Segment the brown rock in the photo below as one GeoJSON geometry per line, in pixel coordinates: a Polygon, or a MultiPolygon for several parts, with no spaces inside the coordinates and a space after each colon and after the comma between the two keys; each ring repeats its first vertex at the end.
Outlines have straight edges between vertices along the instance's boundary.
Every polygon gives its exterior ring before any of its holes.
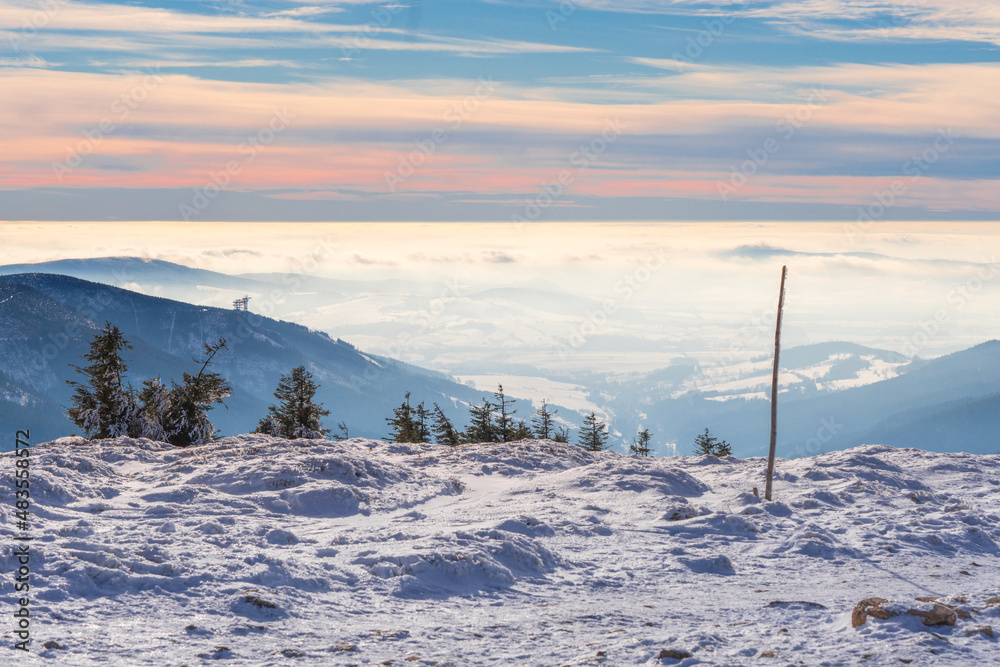
{"type": "Polygon", "coordinates": [[[922,617],[924,625],[928,626],[947,625],[951,626],[955,625],[958,616],[954,608],[942,604],[934,603],[933,611],[926,611],[911,609],[907,611],[907,615],[922,617]]]}
{"type": "Polygon", "coordinates": [[[690,652],[671,649],[665,649],[660,651],[658,658],[660,660],[667,659],[682,660],[693,656],[690,652]]]}
{"type": "Polygon", "coordinates": [[[995,634],[992,626],[988,625],[982,625],[965,631],[966,636],[972,636],[981,633],[986,636],[990,638],[994,638],[995,634]]]}
{"type": "Polygon", "coordinates": [[[995,596],[986,600],[985,604],[988,606],[996,605],[1000,605],[1000,596],[995,596]]]}
{"type": "Polygon", "coordinates": [[[861,601],[857,604],[852,613],[852,627],[856,628],[864,625],[869,615],[882,620],[889,619],[897,614],[886,610],[881,606],[889,602],[885,599],[876,597],[872,597],[861,601]]]}
{"type": "MultiPolygon", "coordinates": [[[[914,598],[918,601],[925,602],[931,602],[936,603],[936,606],[942,606],[947,607],[955,612],[958,618],[967,619],[972,619],[971,613],[965,610],[961,609],[954,605],[948,605],[944,603],[937,603],[942,598],[930,596],[928,597],[920,597],[914,598]]],[[[958,596],[954,600],[964,604],[967,600],[962,596],[958,596]]]]}

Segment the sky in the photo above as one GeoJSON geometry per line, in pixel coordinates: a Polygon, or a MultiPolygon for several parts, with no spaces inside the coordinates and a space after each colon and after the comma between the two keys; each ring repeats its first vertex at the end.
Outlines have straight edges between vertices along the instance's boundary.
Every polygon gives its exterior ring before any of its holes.
{"type": "Polygon", "coordinates": [[[492,0],[381,2],[140,0],[126,4],[56,0],[7,0],[0,13],[0,220],[328,221],[793,220],[996,220],[1000,209],[1000,6],[994,2],[946,0],[766,0],[492,0]]]}

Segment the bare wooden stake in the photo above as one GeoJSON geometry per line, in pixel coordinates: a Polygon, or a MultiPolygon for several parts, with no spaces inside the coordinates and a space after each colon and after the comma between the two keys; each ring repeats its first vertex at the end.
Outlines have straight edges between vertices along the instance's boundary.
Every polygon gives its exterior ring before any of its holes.
{"type": "Polygon", "coordinates": [[[771,401],[771,426],[769,455],[766,475],[765,500],[772,501],[772,481],[776,450],[777,418],[777,405],[779,370],[780,343],[783,307],[785,294],[785,284],[787,273],[787,266],[782,267],[775,337],[775,347],[772,382],[771,401]]]}

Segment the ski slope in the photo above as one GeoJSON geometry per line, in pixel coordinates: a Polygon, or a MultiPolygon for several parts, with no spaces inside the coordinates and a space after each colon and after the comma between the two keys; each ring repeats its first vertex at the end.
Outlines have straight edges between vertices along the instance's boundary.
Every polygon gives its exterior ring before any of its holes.
{"type": "MultiPolygon", "coordinates": [[[[446,447],[358,440],[319,443],[246,435],[183,450],[145,440],[84,441],[71,437],[32,448],[32,641],[30,654],[15,653],[19,664],[104,665],[295,664],[352,665],[851,665],[988,665],[1000,662],[1000,648],[983,627],[1000,628],[1000,510],[1000,455],[937,454],[875,445],[778,463],[774,502],[764,503],[751,490],[763,486],[764,460],[704,457],[641,459],[543,441],[446,447]],[[906,610],[930,608],[916,597],[939,597],[968,613],[952,626],[925,626],[906,610]],[[852,609],[869,597],[881,597],[901,615],[852,628],[852,609]]],[[[5,563],[13,562],[13,483],[3,485],[0,529],[5,563]]],[[[2,584],[5,605],[15,601],[9,573],[2,584]]],[[[0,461],[13,479],[14,457],[5,453],[0,461]]],[[[3,640],[16,641],[9,621],[3,640]]]]}

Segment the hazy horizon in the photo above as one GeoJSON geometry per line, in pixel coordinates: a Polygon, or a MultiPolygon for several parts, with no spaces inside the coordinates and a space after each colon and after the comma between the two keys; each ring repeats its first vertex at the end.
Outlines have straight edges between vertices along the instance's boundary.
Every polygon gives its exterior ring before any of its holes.
{"type": "MultiPolygon", "coordinates": [[[[578,296],[592,305],[567,311],[552,327],[552,350],[571,345],[574,335],[619,335],[647,341],[662,353],[648,355],[659,366],[673,356],[694,356],[707,363],[737,346],[739,356],[767,352],[781,265],[790,267],[785,335],[786,345],[845,340],[914,356],[934,357],[995,338],[1000,322],[1000,265],[991,243],[1000,228],[997,223],[882,223],[861,228],[851,223],[538,223],[520,226],[500,223],[325,223],[236,225],[231,223],[8,223],[0,226],[6,264],[117,256],[158,259],[229,274],[264,273],[302,273],[325,278],[362,281],[395,280],[421,294],[439,289],[445,297],[440,315],[446,321],[459,296],[486,289],[515,287],[578,296]]],[[[321,329],[377,353],[385,353],[390,340],[357,332],[367,319],[342,308],[333,315],[307,310],[277,315],[321,329]]],[[[229,294],[204,294],[197,302],[227,307],[229,294]]],[[[511,343],[510,356],[516,358],[519,345],[511,343]]],[[[428,360],[418,355],[407,360],[419,364],[428,360]]],[[[406,320],[406,309],[393,316],[406,320]]]]}

